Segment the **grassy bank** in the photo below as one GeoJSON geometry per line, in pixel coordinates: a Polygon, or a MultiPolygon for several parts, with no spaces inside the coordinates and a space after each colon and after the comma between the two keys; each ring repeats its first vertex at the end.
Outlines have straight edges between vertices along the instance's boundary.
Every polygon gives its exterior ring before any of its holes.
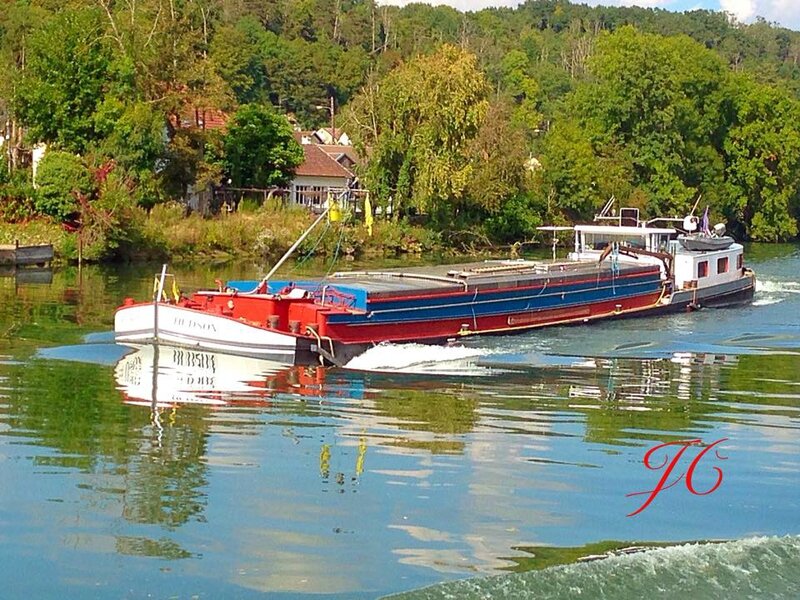
{"type": "MultiPolygon", "coordinates": [[[[172,261],[217,260],[256,258],[269,261],[282,255],[317,217],[302,207],[269,205],[211,218],[186,213],[183,207],[177,204],[156,205],[150,212],[135,208],[109,218],[95,220],[80,231],[69,231],[46,220],[35,220],[17,224],[0,223],[0,243],[12,243],[17,239],[22,244],[53,243],[57,261],[67,263],[77,261],[79,256],[89,262],[156,260],[168,259],[172,261]]],[[[363,223],[346,218],[342,223],[321,223],[309,236],[297,251],[296,256],[393,256],[445,251],[440,234],[403,222],[375,221],[371,237],[363,223]]]]}

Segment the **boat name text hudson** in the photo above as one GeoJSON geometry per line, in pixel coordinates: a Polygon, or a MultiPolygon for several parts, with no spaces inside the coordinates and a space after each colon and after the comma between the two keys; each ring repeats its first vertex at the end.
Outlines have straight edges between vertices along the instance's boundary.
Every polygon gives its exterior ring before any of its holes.
{"type": "Polygon", "coordinates": [[[188,318],[180,317],[175,317],[172,324],[176,327],[212,332],[216,332],[216,326],[212,323],[208,323],[188,318]]]}

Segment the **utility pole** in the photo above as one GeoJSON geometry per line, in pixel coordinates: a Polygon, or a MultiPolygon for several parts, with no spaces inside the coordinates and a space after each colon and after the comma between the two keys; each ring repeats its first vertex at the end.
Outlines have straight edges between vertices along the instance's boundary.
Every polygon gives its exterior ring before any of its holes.
{"type": "Polygon", "coordinates": [[[334,97],[332,94],[330,97],[330,109],[329,107],[331,118],[331,127],[332,133],[333,143],[336,144],[336,140],[335,115],[335,104],[334,97]]]}

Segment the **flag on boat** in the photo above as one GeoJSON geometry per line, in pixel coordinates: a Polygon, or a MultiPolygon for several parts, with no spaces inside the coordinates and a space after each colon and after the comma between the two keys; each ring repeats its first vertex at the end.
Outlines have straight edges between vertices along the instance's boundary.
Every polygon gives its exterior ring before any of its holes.
{"type": "Polygon", "coordinates": [[[704,213],[701,223],[701,232],[705,234],[710,235],[709,219],[708,212],[708,206],[707,206],[704,213]]]}

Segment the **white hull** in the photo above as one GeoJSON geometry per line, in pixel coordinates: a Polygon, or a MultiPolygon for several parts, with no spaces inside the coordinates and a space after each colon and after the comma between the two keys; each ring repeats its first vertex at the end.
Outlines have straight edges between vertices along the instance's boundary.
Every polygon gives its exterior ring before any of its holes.
{"type": "Polygon", "coordinates": [[[298,337],[264,329],[220,315],[211,314],[159,302],[157,311],[158,331],[156,340],[155,305],[150,303],[122,307],[115,313],[115,341],[122,343],[143,344],[157,342],[213,351],[268,359],[293,364],[298,352],[298,337]]]}

